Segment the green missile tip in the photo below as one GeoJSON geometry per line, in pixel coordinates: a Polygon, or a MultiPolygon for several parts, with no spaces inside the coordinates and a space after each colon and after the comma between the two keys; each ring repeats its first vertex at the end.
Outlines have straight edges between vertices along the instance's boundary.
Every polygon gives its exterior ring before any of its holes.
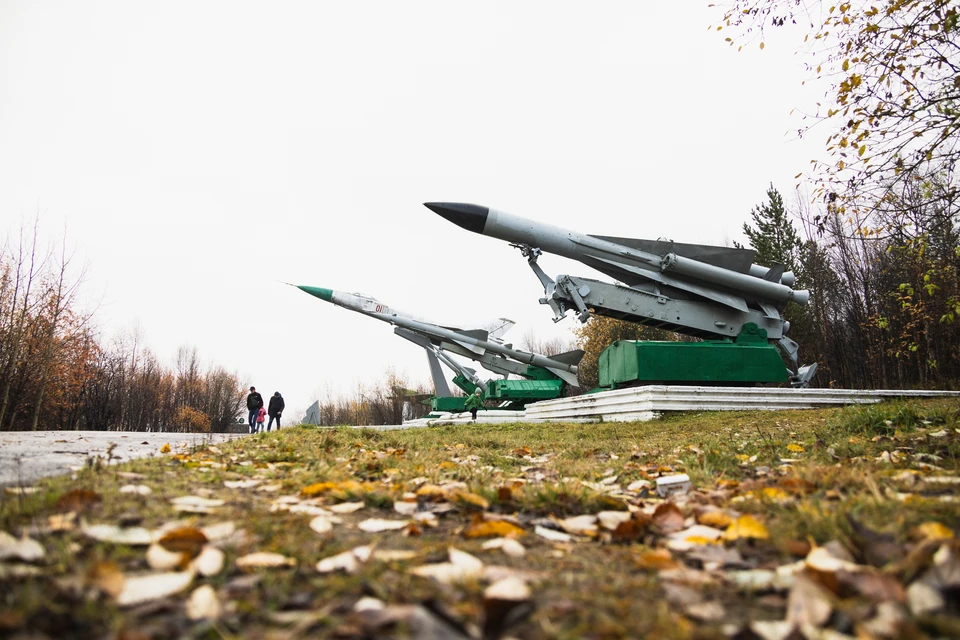
{"type": "Polygon", "coordinates": [[[332,302],[332,298],[333,290],[329,289],[309,286],[295,285],[301,290],[309,294],[328,302],[332,302]]]}

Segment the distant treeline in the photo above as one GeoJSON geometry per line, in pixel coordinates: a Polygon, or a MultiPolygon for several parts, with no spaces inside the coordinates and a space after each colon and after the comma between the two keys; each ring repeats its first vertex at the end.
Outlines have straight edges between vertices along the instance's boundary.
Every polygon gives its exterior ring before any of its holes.
{"type": "Polygon", "coordinates": [[[174,370],[162,365],[150,350],[143,347],[137,335],[122,337],[104,345],[91,325],[91,316],[77,311],[74,297],[83,276],[72,271],[69,256],[62,250],[39,248],[36,221],[32,227],[22,227],[18,237],[10,239],[0,249],[0,430],[104,430],[208,432],[226,430],[240,412],[244,397],[243,384],[234,375],[218,367],[201,368],[195,348],[180,348],[174,370]]]}

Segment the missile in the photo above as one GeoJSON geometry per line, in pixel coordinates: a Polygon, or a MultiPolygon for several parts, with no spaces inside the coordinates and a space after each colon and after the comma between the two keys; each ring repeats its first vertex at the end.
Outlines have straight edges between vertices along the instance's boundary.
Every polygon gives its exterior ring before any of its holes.
{"type": "Polygon", "coordinates": [[[578,364],[584,352],[578,350],[550,357],[517,349],[498,340],[496,335],[503,327],[492,333],[484,329],[467,330],[441,326],[401,312],[386,305],[371,297],[357,293],[349,293],[318,287],[294,285],[304,292],[331,303],[393,325],[398,334],[408,339],[407,332],[424,337],[441,350],[456,353],[476,360],[486,367],[488,362],[495,367],[500,360],[506,364],[510,360],[547,369],[571,386],[579,386],[577,378],[578,364]]]}
{"type": "Polygon", "coordinates": [[[486,207],[472,204],[431,202],[424,205],[442,217],[469,231],[577,260],[632,287],[642,284],[671,287],[741,311],[747,311],[747,298],[765,310],[791,301],[806,305],[810,292],[790,288],[794,281],[792,273],[752,264],[754,252],[750,250],[666,241],[589,235],[538,222],[486,207]]]}

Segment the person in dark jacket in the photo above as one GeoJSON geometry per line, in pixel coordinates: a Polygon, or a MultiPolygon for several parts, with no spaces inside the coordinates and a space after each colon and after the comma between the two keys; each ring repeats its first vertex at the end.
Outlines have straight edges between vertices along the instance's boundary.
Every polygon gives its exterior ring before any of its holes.
{"type": "Polygon", "coordinates": [[[250,433],[256,433],[256,419],[260,408],[264,406],[263,398],[256,390],[254,386],[249,387],[250,392],[247,397],[248,421],[250,433]]]}
{"type": "Polygon", "coordinates": [[[270,399],[268,409],[269,422],[266,430],[270,432],[274,419],[276,419],[277,429],[278,431],[280,428],[280,418],[285,405],[285,403],[279,391],[277,391],[270,399]]]}

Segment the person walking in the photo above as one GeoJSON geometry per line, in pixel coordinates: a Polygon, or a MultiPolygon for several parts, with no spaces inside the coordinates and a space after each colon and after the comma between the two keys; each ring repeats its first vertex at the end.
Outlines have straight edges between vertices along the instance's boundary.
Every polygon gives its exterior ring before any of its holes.
{"type": "Polygon", "coordinates": [[[268,409],[269,422],[267,427],[267,431],[271,430],[275,418],[278,431],[280,428],[280,419],[282,412],[285,407],[285,403],[279,391],[276,391],[270,399],[268,409]]]}
{"type": "Polygon", "coordinates": [[[258,411],[257,418],[257,427],[256,432],[261,434],[264,430],[264,424],[266,417],[266,409],[262,405],[258,411]]]}
{"type": "Polygon", "coordinates": [[[248,422],[251,434],[256,432],[256,422],[259,411],[263,406],[263,398],[256,390],[254,386],[251,386],[246,400],[248,411],[248,422]]]}
{"type": "Polygon", "coordinates": [[[475,421],[477,417],[477,410],[483,407],[482,390],[477,387],[473,395],[469,396],[465,403],[465,408],[471,412],[472,418],[475,421]]]}

